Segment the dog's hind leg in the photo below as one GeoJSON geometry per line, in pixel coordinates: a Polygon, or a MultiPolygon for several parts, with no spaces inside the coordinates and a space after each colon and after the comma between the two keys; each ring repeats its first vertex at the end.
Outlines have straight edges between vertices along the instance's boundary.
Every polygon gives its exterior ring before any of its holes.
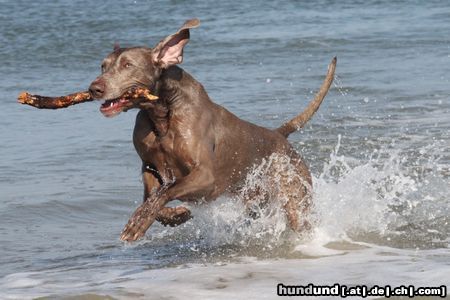
{"type": "Polygon", "coordinates": [[[247,215],[253,219],[256,219],[260,217],[260,210],[266,208],[270,198],[269,194],[263,189],[259,186],[255,186],[257,187],[246,188],[244,192],[241,192],[240,196],[241,196],[245,204],[246,210],[247,215]]]}
{"type": "MultiPolygon", "coordinates": [[[[298,232],[302,232],[311,228],[311,226],[308,220],[308,216],[311,209],[312,183],[309,171],[304,162],[298,157],[291,158],[291,164],[295,166],[296,172],[281,176],[280,181],[280,190],[285,200],[284,209],[291,229],[298,232]]],[[[295,156],[299,156],[296,153],[295,156]]]]}
{"type": "Polygon", "coordinates": [[[292,148],[288,153],[280,154],[274,154],[265,160],[251,172],[240,194],[243,199],[250,217],[255,218],[260,217],[260,211],[265,208],[273,200],[279,201],[285,213],[290,228],[297,232],[301,232],[310,228],[308,217],[311,205],[312,183],[311,176],[307,167],[298,154],[292,148]]]}
{"type": "Polygon", "coordinates": [[[307,188],[304,184],[296,185],[288,186],[289,190],[287,193],[285,192],[286,201],[283,207],[285,211],[289,225],[291,229],[297,232],[302,232],[311,228],[311,226],[308,220],[308,217],[311,205],[311,195],[307,188]]]}
{"type": "Polygon", "coordinates": [[[308,218],[311,206],[312,186],[312,182],[310,173],[306,165],[297,153],[294,152],[289,155],[289,159],[286,157],[279,160],[275,165],[275,175],[278,186],[278,197],[283,203],[283,208],[285,211],[288,222],[291,229],[297,232],[302,232],[311,228],[308,218]]]}

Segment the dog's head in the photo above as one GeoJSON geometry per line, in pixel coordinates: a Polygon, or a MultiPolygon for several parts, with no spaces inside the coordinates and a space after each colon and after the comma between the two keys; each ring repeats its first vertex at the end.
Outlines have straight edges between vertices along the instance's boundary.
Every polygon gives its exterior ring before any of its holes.
{"type": "Polygon", "coordinates": [[[162,70],[167,68],[173,65],[181,63],[183,59],[183,49],[189,40],[189,29],[198,27],[200,23],[198,19],[192,19],[185,22],[183,26],[174,34],[170,35],[158,43],[154,48],[144,47],[121,48],[116,44],[113,51],[103,61],[101,65],[102,74],[95,79],[90,85],[89,90],[92,96],[97,99],[104,100],[108,100],[102,105],[101,110],[105,116],[114,116],[121,112],[135,107],[140,108],[141,102],[137,101],[132,102],[120,97],[133,87],[144,87],[153,90],[160,77],[162,70]]]}

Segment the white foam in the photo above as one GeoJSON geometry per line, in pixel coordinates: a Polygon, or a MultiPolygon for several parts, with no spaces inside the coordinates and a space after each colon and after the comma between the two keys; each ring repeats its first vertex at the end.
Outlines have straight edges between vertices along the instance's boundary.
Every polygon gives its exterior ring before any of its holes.
{"type": "Polygon", "coordinates": [[[325,246],[330,242],[335,240],[335,238],[331,237],[326,231],[321,228],[315,228],[312,234],[312,238],[306,241],[303,241],[297,245],[296,244],[295,250],[300,252],[305,255],[311,257],[318,257],[340,255],[346,252],[333,249],[325,246]]]}
{"type": "Polygon", "coordinates": [[[193,264],[181,267],[142,271],[118,270],[84,272],[80,270],[52,271],[30,274],[17,274],[7,279],[0,279],[0,298],[5,299],[27,299],[41,295],[71,295],[92,293],[117,297],[121,299],[133,299],[138,296],[147,299],[159,299],[163,298],[178,299],[230,299],[251,299],[256,297],[262,299],[276,299],[276,284],[306,285],[310,283],[321,285],[343,284],[390,285],[412,284],[418,286],[437,286],[449,283],[444,280],[450,277],[450,269],[446,265],[432,259],[437,256],[444,257],[450,253],[444,250],[431,250],[418,252],[413,250],[401,250],[385,247],[371,247],[360,250],[348,251],[338,256],[330,256],[311,259],[288,259],[266,260],[244,259],[238,263],[207,264],[205,265],[193,264]],[[36,285],[31,289],[16,289],[18,282],[30,281],[30,276],[39,276],[50,283],[41,286],[36,285]]]}

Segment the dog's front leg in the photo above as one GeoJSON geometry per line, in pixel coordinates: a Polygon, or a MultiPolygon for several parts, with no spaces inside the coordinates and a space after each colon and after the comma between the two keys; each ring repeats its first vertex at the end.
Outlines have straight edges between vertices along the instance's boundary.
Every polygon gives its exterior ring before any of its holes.
{"type": "Polygon", "coordinates": [[[130,218],[127,224],[122,232],[120,239],[124,241],[134,241],[143,236],[147,230],[152,224],[155,220],[158,215],[159,211],[163,208],[168,201],[167,197],[164,193],[158,196],[158,193],[154,193],[150,198],[138,207],[130,218]]]}
{"type": "Polygon", "coordinates": [[[126,241],[134,241],[142,237],[155,220],[160,212],[169,201],[182,198],[191,198],[208,196],[214,189],[214,179],[210,168],[198,167],[186,176],[176,181],[173,185],[168,188],[162,188],[157,193],[153,193],[148,200],[138,207],[131,217],[124,229],[121,235],[121,240],[126,241]]]}

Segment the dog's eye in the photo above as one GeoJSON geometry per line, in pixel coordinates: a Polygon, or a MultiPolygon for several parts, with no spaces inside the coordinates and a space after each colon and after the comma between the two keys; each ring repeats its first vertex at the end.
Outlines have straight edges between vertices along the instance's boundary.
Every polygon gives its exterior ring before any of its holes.
{"type": "Polygon", "coordinates": [[[123,68],[128,68],[132,66],[132,64],[128,62],[123,65],[125,67],[123,68]]]}

